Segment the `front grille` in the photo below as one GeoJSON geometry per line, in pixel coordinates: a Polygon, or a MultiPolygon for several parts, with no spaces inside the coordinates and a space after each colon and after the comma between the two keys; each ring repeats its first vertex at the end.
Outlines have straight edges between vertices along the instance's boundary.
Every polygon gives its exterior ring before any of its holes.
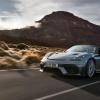
{"type": "Polygon", "coordinates": [[[65,68],[69,74],[78,74],[79,72],[79,71],[78,67],[72,64],[61,64],[63,65],[59,65],[65,68]]]}
{"type": "MultiPolygon", "coordinates": [[[[43,67],[47,64],[43,63],[39,65],[41,66],[40,67],[45,69],[45,71],[52,72],[56,73],[54,72],[58,73],[60,72],[61,73],[60,69],[59,71],[59,67],[64,67],[65,69],[68,73],[69,74],[79,74],[79,70],[78,67],[73,64],[58,64],[58,67],[49,67],[51,66],[47,67],[43,67]]],[[[54,65],[56,65],[55,63],[54,65]]]]}

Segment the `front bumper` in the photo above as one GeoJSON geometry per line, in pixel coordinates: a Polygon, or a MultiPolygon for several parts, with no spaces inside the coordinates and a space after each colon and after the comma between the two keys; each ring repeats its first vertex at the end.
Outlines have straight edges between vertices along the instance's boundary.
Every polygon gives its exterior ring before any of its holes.
{"type": "Polygon", "coordinates": [[[74,75],[72,74],[81,75],[83,72],[84,74],[85,64],[81,64],[80,63],[78,64],[76,63],[70,64],[71,63],[65,64],[50,63],[48,66],[48,62],[42,62],[40,65],[41,69],[43,69],[47,71],[54,72],[59,72],[64,75],[74,75]],[[51,65],[50,66],[50,64],[51,64],[51,65]]]}

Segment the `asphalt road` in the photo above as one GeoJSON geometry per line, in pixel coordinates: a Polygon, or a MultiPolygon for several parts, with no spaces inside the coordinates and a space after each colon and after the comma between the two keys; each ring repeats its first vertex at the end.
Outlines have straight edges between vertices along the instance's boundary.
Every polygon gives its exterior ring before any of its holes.
{"type": "Polygon", "coordinates": [[[32,69],[34,70],[28,70],[4,71],[0,71],[0,100],[100,100],[100,74],[98,74],[92,79],[87,79],[76,76],[69,76],[65,77],[57,75],[56,75],[49,73],[42,73],[35,69],[36,70],[32,69]]]}

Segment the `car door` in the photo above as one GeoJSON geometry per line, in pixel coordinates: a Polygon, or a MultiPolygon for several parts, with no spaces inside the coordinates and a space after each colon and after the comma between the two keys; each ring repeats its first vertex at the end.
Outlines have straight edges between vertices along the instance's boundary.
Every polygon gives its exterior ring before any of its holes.
{"type": "Polygon", "coordinates": [[[98,48],[97,53],[96,57],[95,55],[96,65],[96,69],[100,71],[100,48],[98,48]]]}

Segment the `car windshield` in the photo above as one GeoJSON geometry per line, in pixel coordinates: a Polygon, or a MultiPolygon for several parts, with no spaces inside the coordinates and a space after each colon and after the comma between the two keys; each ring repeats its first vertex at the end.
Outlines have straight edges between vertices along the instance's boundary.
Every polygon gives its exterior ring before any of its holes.
{"type": "Polygon", "coordinates": [[[70,52],[86,52],[95,53],[96,51],[96,47],[94,46],[82,45],[77,45],[79,46],[74,46],[70,48],[67,50],[65,51],[70,52]]]}

